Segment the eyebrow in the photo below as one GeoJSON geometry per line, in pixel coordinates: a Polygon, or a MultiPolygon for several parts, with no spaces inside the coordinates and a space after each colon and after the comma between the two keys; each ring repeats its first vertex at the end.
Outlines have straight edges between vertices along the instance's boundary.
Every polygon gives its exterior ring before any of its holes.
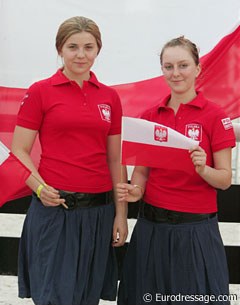
{"type": "MultiPolygon", "coordinates": [[[[77,45],[79,44],[72,42],[70,42],[66,45],[77,45]]],[[[90,42],[88,43],[84,44],[86,45],[94,45],[94,43],[90,42]]]]}
{"type": "MultiPolygon", "coordinates": [[[[179,64],[180,63],[184,63],[188,62],[187,58],[186,60],[182,60],[177,62],[179,64]]],[[[164,65],[169,64],[173,64],[170,62],[164,62],[164,65]]]]}

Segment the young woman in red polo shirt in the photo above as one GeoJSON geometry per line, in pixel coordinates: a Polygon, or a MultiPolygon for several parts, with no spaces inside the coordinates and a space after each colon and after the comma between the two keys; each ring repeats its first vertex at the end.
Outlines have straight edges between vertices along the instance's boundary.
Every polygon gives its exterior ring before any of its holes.
{"type": "Polygon", "coordinates": [[[60,24],[56,38],[56,48],[63,61],[63,67],[49,78],[34,83],[26,93],[19,112],[11,150],[33,172],[27,183],[34,192],[24,225],[19,248],[19,296],[23,298],[32,298],[36,305],[97,305],[100,298],[115,300],[117,283],[117,268],[113,248],[124,244],[127,234],[126,205],[113,200],[112,191],[120,180],[120,138],[122,109],[118,95],[113,89],[99,82],[91,69],[102,46],[101,35],[97,24],[86,17],[73,17],[60,24]],[[30,152],[37,135],[39,135],[42,151],[39,169],[35,167],[30,156],[30,152]]]}
{"type": "MultiPolygon", "coordinates": [[[[183,37],[179,37],[170,41],[164,46],[160,56],[160,60],[164,77],[171,90],[171,94],[164,99],[159,105],[146,112],[142,118],[165,125],[189,137],[194,137],[200,144],[189,152],[193,165],[193,171],[188,173],[180,170],[153,168],[137,166],[132,175],[131,184],[122,183],[118,184],[118,195],[120,200],[134,202],[142,199],[140,206],[139,217],[133,232],[124,263],[119,290],[118,305],[147,304],[206,304],[207,300],[211,304],[230,304],[226,301],[221,301],[221,295],[228,295],[228,271],[224,248],[218,228],[217,211],[216,188],[227,189],[231,184],[231,149],[235,144],[234,132],[230,120],[221,108],[206,99],[201,92],[197,92],[195,88],[195,80],[200,74],[201,70],[198,51],[196,45],[183,37]],[[213,295],[212,300],[208,299],[209,295],[213,295]]],[[[190,160],[181,160],[184,169],[184,163],[190,160]]]]}

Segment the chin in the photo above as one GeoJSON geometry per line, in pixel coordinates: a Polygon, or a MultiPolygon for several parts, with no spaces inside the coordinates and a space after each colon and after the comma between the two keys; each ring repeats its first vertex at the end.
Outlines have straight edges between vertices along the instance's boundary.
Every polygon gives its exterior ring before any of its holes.
{"type": "Polygon", "coordinates": [[[187,92],[188,91],[178,88],[175,87],[170,89],[172,89],[172,92],[179,94],[183,94],[187,92]]]}

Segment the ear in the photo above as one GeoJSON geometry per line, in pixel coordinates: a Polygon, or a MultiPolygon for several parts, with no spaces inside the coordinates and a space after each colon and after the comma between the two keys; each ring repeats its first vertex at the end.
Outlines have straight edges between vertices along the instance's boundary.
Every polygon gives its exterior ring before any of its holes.
{"type": "Polygon", "coordinates": [[[62,49],[60,50],[58,50],[58,56],[63,57],[62,53],[62,49]]]}
{"type": "Polygon", "coordinates": [[[201,72],[202,68],[200,62],[197,67],[196,73],[196,77],[198,77],[201,72]]]}

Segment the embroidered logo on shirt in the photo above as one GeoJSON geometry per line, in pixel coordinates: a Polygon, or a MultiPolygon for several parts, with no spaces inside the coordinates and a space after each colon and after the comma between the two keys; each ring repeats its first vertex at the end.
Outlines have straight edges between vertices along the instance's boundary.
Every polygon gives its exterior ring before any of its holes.
{"type": "Polygon", "coordinates": [[[202,126],[199,124],[187,124],[185,128],[185,136],[186,136],[196,141],[201,141],[202,139],[202,126]]]}
{"type": "Polygon", "coordinates": [[[109,105],[105,104],[99,104],[98,106],[99,110],[102,120],[109,122],[111,122],[111,107],[109,105]]]}
{"type": "Polygon", "coordinates": [[[154,129],[154,140],[162,142],[167,142],[168,140],[168,131],[166,127],[160,126],[156,126],[155,124],[154,129]]]}
{"type": "Polygon", "coordinates": [[[221,120],[224,128],[226,130],[233,128],[232,122],[230,118],[225,118],[221,120]]]}

